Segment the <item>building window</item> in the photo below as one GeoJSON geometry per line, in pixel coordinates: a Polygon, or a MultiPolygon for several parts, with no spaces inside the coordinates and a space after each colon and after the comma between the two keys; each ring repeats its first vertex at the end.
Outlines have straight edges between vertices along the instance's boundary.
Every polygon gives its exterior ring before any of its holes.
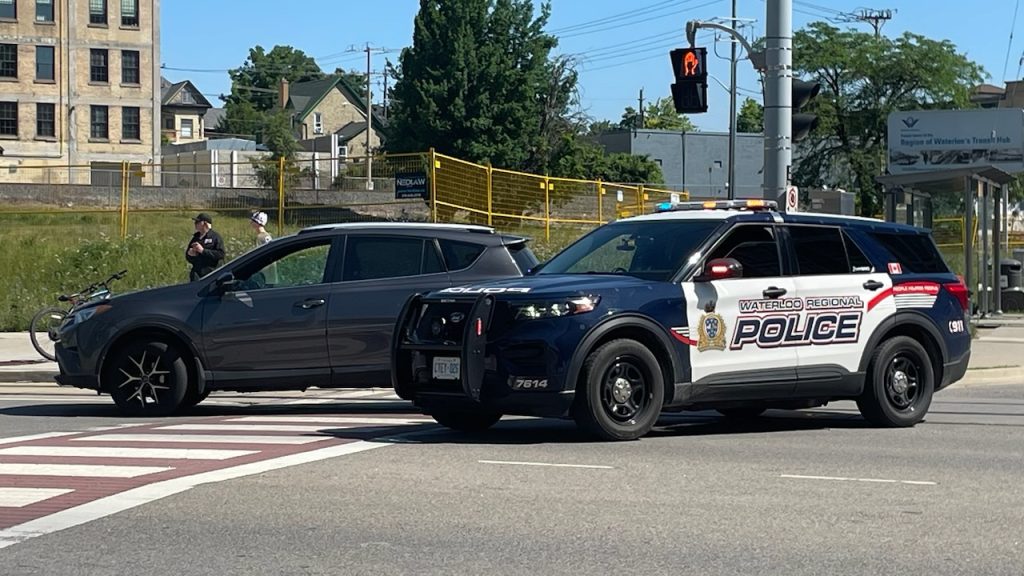
{"type": "Polygon", "coordinates": [[[55,105],[52,103],[37,103],[36,108],[36,136],[42,138],[50,138],[55,137],[55,105]]]}
{"type": "Polygon", "coordinates": [[[122,138],[125,140],[141,140],[140,115],[140,108],[136,107],[122,107],[122,138]]]}
{"type": "Polygon", "coordinates": [[[164,126],[165,130],[175,130],[175,118],[172,116],[165,118],[164,122],[164,126]]]}
{"type": "Polygon", "coordinates": [[[107,25],[107,4],[106,0],[89,0],[89,23],[93,25],[107,25]]]}
{"type": "Polygon", "coordinates": [[[140,84],[140,55],[138,51],[127,51],[122,51],[122,83],[127,84],[140,84]]]}
{"type": "Polygon", "coordinates": [[[54,22],[54,17],[53,0],[36,0],[36,22],[54,22]]]}
{"type": "Polygon", "coordinates": [[[0,0],[0,19],[7,19],[14,20],[17,18],[16,1],[14,0],[0,0]]]}
{"type": "Polygon", "coordinates": [[[5,136],[18,136],[18,106],[17,102],[0,102],[0,135],[5,136]]]}
{"type": "Polygon", "coordinates": [[[125,27],[139,27],[139,5],[138,0],[121,0],[121,25],[125,27]]]}
{"type": "Polygon", "coordinates": [[[319,112],[314,112],[313,117],[313,134],[323,134],[323,123],[322,114],[319,112]]]}
{"type": "Polygon", "coordinates": [[[185,139],[185,138],[189,139],[193,138],[193,119],[181,119],[181,138],[185,139]]]}
{"type": "Polygon", "coordinates": [[[90,82],[105,83],[109,82],[108,65],[108,51],[105,49],[90,49],[90,82]]]}
{"type": "Polygon", "coordinates": [[[105,140],[109,139],[108,124],[108,106],[94,105],[90,107],[90,136],[92,139],[105,140]]]}
{"type": "Polygon", "coordinates": [[[36,80],[43,81],[52,81],[55,79],[54,64],[55,47],[51,46],[36,46],[36,80]]]}
{"type": "Polygon", "coordinates": [[[0,44],[0,77],[7,78],[17,78],[18,74],[18,45],[14,44],[0,44]]]}

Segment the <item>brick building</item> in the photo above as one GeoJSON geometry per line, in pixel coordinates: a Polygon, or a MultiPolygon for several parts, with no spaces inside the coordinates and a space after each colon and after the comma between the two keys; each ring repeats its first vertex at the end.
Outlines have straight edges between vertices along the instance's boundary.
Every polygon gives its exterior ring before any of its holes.
{"type": "Polygon", "coordinates": [[[159,164],[160,147],[160,112],[161,96],[159,66],[159,0],[0,0],[0,148],[0,181],[37,182],[109,183],[110,174],[119,174],[121,162],[127,160],[138,166],[159,164]]]}

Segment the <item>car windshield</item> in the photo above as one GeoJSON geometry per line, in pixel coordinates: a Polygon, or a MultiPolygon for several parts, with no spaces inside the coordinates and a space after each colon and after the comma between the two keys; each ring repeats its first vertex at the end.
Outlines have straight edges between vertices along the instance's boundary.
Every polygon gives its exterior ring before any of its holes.
{"type": "Polygon", "coordinates": [[[644,221],[626,221],[603,226],[585,236],[555,256],[538,270],[536,274],[624,274],[655,281],[668,281],[721,223],[717,221],[701,220],[648,220],[644,221]]]}

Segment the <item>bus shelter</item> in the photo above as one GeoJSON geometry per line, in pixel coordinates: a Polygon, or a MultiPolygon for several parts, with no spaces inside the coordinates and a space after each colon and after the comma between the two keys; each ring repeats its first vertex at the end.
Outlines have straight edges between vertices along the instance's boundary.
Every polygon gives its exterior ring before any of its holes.
{"type": "Polygon", "coordinates": [[[992,314],[1001,314],[1000,263],[1002,256],[1000,240],[1007,221],[1006,206],[1009,185],[1016,176],[992,165],[975,165],[967,167],[907,174],[877,176],[876,181],[882,185],[886,204],[886,219],[890,221],[900,220],[913,225],[930,228],[932,223],[931,199],[934,195],[946,193],[962,194],[964,209],[964,281],[969,290],[973,310],[977,309],[982,317],[992,314]],[[980,281],[980,295],[975,280],[975,259],[974,230],[976,217],[982,253],[977,272],[980,281]],[[977,201],[979,214],[975,214],[975,201],[977,201]]]}

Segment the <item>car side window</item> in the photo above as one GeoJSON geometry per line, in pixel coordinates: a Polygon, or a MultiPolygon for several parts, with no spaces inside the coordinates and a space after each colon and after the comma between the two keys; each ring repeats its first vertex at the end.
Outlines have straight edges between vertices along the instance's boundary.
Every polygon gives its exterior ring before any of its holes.
{"type": "Polygon", "coordinates": [[[802,276],[848,274],[853,272],[847,257],[845,244],[842,233],[838,228],[826,226],[800,226],[794,225],[788,227],[797,261],[798,268],[797,273],[802,276]]]}
{"type": "Polygon", "coordinates": [[[293,244],[267,254],[236,272],[235,276],[239,283],[239,290],[253,290],[302,286],[319,284],[324,282],[331,245],[331,238],[325,238],[313,243],[293,244]]]}
{"type": "Polygon", "coordinates": [[[722,258],[730,258],[739,262],[743,266],[742,278],[748,278],[781,277],[781,268],[776,230],[771,226],[759,225],[741,225],[734,228],[709,255],[707,260],[722,258]]]}
{"type": "Polygon", "coordinates": [[[445,262],[449,271],[456,271],[466,269],[474,263],[486,249],[486,246],[474,243],[452,240],[442,239],[439,241],[445,262]]]}
{"type": "Polygon", "coordinates": [[[358,236],[354,235],[347,238],[343,272],[343,281],[356,281],[413,276],[420,275],[428,263],[435,268],[437,263],[430,263],[425,253],[425,241],[420,237],[358,236]]]}
{"type": "Polygon", "coordinates": [[[427,240],[423,242],[423,253],[422,274],[428,274],[443,273],[445,269],[435,244],[432,240],[427,240]]]}
{"type": "Polygon", "coordinates": [[[850,266],[851,273],[871,273],[875,272],[874,266],[852,238],[845,232],[843,232],[843,237],[850,266]]]}

